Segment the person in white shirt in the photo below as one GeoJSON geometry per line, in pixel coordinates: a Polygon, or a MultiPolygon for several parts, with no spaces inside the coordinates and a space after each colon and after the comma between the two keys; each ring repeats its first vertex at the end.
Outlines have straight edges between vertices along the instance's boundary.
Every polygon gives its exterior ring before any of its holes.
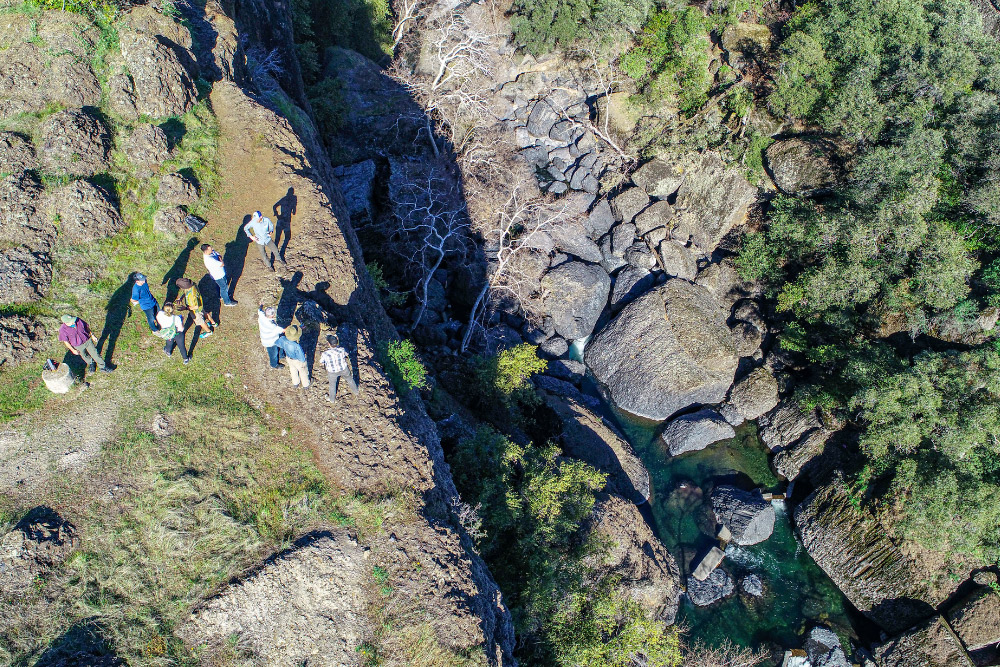
{"type": "Polygon", "coordinates": [[[327,341],[330,347],[321,355],[320,362],[325,368],[328,374],[329,388],[328,402],[335,403],[338,383],[341,378],[345,380],[351,393],[356,396],[359,394],[359,388],[354,380],[348,355],[345,349],[341,347],[337,336],[333,334],[327,336],[327,341]]]}
{"type": "Polygon", "coordinates": [[[280,327],[276,324],[276,307],[264,307],[262,303],[258,312],[258,324],[261,342],[263,347],[267,350],[269,362],[271,368],[280,368],[284,366],[280,363],[281,348],[277,344],[278,339],[284,332],[284,328],[280,327]]]}
{"type": "Polygon", "coordinates": [[[167,356],[171,356],[174,348],[179,347],[184,364],[188,364],[191,358],[186,350],[183,319],[175,313],[173,302],[166,302],[156,316],[156,321],[160,329],[153,334],[166,339],[164,351],[167,356]]]}
{"type": "Polygon", "coordinates": [[[207,271],[219,287],[221,302],[226,306],[234,306],[238,303],[230,297],[227,277],[224,264],[221,255],[209,244],[202,244],[201,249],[203,253],[203,261],[207,271]]]}
{"type": "Polygon", "coordinates": [[[252,214],[251,219],[243,228],[247,236],[257,244],[263,262],[269,269],[274,270],[272,261],[268,255],[268,251],[272,252],[275,258],[284,266],[286,264],[273,240],[274,226],[271,220],[263,216],[259,210],[252,214]]]}

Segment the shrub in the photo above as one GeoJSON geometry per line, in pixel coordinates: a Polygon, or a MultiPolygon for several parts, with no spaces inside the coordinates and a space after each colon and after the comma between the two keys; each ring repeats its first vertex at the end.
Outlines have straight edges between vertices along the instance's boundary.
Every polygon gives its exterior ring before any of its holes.
{"type": "Polygon", "coordinates": [[[397,391],[401,393],[414,389],[420,389],[429,387],[426,368],[417,356],[416,348],[411,340],[395,340],[382,343],[379,346],[380,355],[389,377],[397,391]]]}
{"type": "Polygon", "coordinates": [[[582,24],[590,17],[591,8],[589,0],[517,0],[512,9],[511,25],[516,40],[532,54],[538,55],[552,51],[557,45],[564,46],[571,44],[581,33],[582,24]]]}

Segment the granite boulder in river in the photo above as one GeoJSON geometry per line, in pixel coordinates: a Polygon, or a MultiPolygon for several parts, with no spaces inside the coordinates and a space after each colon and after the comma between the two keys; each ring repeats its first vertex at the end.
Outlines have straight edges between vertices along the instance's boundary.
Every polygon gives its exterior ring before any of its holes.
{"type": "Polygon", "coordinates": [[[643,418],[660,421],[693,404],[710,404],[722,401],[733,380],[738,361],[731,332],[726,325],[727,313],[708,290],[683,280],[670,280],[663,285],[632,302],[596,334],[586,350],[585,362],[611,402],[623,410],[643,418]]]}
{"type": "Polygon", "coordinates": [[[769,538],[773,532],[776,515],[772,504],[764,499],[760,491],[744,491],[731,486],[723,485],[715,488],[711,495],[712,508],[718,522],[726,527],[732,535],[733,542],[740,545],[750,545],[759,543],[769,538]]]}

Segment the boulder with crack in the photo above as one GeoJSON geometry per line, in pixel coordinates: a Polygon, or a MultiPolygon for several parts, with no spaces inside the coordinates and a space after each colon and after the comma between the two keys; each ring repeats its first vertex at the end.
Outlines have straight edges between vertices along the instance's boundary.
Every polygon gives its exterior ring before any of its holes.
{"type": "Polygon", "coordinates": [[[838,183],[838,173],[831,159],[831,149],[827,142],[801,137],[797,137],[774,142],[765,151],[767,169],[777,188],[786,194],[810,195],[830,189],[838,183]]]}
{"type": "Polygon", "coordinates": [[[693,604],[700,607],[709,606],[733,594],[735,590],[735,586],[731,576],[721,566],[712,571],[710,575],[701,582],[692,576],[688,576],[686,592],[693,604]]]}
{"type": "Polygon", "coordinates": [[[714,488],[711,495],[712,508],[718,522],[727,528],[736,544],[747,546],[762,542],[769,538],[773,532],[776,515],[773,505],[765,499],[759,490],[747,491],[723,484],[714,488]]]}
{"type": "Polygon", "coordinates": [[[597,333],[587,348],[585,362],[611,401],[621,409],[643,418],[660,421],[693,404],[713,404],[722,401],[732,382],[738,362],[731,333],[725,323],[727,314],[707,289],[675,279],[633,301],[597,333]]]}
{"type": "Polygon", "coordinates": [[[894,637],[872,649],[875,667],[973,667],[974,664],[943,618],[937,616],[911,628],[906,632],[894,637]]]}
{"type": "Polygon", "coordinates": [[[717,153],[707,150],[693,162],[678,190],[674,210],[676,214],[673,236],[685,241],[689,236],[704,253],[711,253],[727,233],[745,219],[750,205],[756,197],[757,190],[746,179],[740,170],[725,165],[717,153]]]}

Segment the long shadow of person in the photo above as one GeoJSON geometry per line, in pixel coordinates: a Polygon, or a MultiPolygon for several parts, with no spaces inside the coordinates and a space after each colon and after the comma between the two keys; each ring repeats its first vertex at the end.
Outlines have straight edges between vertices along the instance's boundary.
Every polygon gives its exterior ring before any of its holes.
{"type": "Polygon", "coordinates": [[[291,322],[297,308],[300,296],[298,286],[303,277],[302,271],[296,271],[290,279],[280,279],[282,290],[278,303],[277,321],[280,326],[288,326],[291,322]]]}
{"type": "Polygon", "coordinates": [[[283,257],[291,239],[291,217],[297,213],[297,196],[295,195],[293,187],[289,187],[286,195],[277,201],[273,206],[273,213],[275,216],[275,245],[280,248],[280,253],[283,257]]]}
{"type": "Polygon", "coordinates": [[[185,247],[180,253],[170,269],[164,274],[161,286],[166,285],[167,288],[165,302],[175,300],[179,290],[173,281],[184,276],[191,253],[194,248],[198,243],[198,237],[192,237],[187,243],[185,247]]]}
{"type": "Polygon", "coordinates": [[[242,229],[250,221],[251,215],[245,215],[237,230],[234,240],[226,243],[223,260],[227,276],[229,280],[229,297],[235,299],[236,286],[244,270],[248,250],[251,240],[242,229]]]}
{"type": "Polygon", "coordinates": [[[221,312],[221,295],[217,284],[211,276],[206,274],[198,282],[197,287],[202,296],[203,300],[204,311],[212,316],[215,322],[220,322],[221,312]]]}
{"type": "Polygon", "coordinates": [[[111,364],[117,341],[126,318],[130,311],[130,300],[133,281],[131,275],[112,295],[107,303],[105,320],[101,334],[96,347],[102,354],[106,363],[111,364]]]}

